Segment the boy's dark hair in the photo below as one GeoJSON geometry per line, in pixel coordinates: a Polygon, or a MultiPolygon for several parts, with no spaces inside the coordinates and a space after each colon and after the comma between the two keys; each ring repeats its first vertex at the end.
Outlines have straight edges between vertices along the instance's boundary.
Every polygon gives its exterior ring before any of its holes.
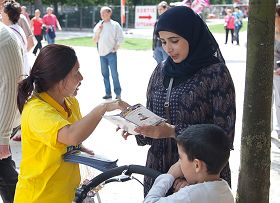
{"type": "Polygon", "coordinates": [[[229,137],[225,133],[223,129],[216,125],[212,124],[197,124],[189,127],[179,135],[177,136],[176,140],[178,145],[182,147],[184,151],[187,155],[189,160],[192,161],[196,158],[205,162],[207,167],[207,172],[210,174],[219,174],[224,167],[228,161],[230,155],[231,143],[229,137]]]}

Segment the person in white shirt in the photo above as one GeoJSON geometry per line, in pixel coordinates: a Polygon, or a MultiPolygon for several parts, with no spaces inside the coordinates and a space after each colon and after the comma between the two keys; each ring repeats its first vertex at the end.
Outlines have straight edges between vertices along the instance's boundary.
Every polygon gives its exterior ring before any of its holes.
{"type": "Polygon", "coordinates": [[[102,7],[100,11],[100,15],[102,20],[98,23],[96,25],[93,30],[93,39],[94,43],[97,43],[98,52],[100,56],[101,70],[104,82],[105,88],[105,95],[102,99],[108,99],[112,98],[110,81],[109,77],[111,72],[114,88],[114,91],[116,95],[116,99],[120,99],[121,95],[121,88],[119,80],[118,72],[117,67],[117,51],[120,45],[124,38],[122,29],[119,23],[111,19],[112,13],[111,8],[107,7],[102,7]],[[110,67],[110,71],[109,70],[110,67]]]}
{"type": "Polygon", "coordinates": [[[221,128],[213,124],[197,124],[189,127],[181,134],[176,137],[179,156],[179,161],[172,165],[167,174],[163,174],[157,177],[151,189],[144,200],[144,203],[165,203],[169,202],[176,203],[215,203],[219,202],[226,203],[234,203],[234,198],[230,188],[227,182],[219,177],[221,171],[228,161],[230,155],[231,143],[229,138],[221,128]],[[176,192],[169,196],[165,197],[166,194],[172,185],[176,192]],[[183,177],[185,180],[181,181],[183,177]]]}
{"type": "Polygon", "coordinates": [[[23,51],[23,63],[24,61],[23,69],[23,73],[24,75],[28,75],[31,67],[28,60],[28,54],[27,56],[28,50],[28,48],[27,39],[23,29],[22,29],[18,23],[21,13],[21,7],[19,3],[15,1],[8,1],[3,4],[3,8],[0,12],[1,12],[2,18],[3,23],[11,28],[11,29],[15,34],[20,42],[21,47],[23,51]]]}
{"type": "MultiPolygon", "coordinates": [[[[16,102],[17,90],[17,84],[19,79],[22,74],[22,67],[23,63],[22,56],[22,51],[16,36],[9,27],[0,22],[0,88],[1,92],[0,103],[0,203],[2,199],[4,203],[8,203],[13,202],[16,184],[18,180],[18,172],[17,174],[15,163],[12,159],[11,149],[9,144],[15,118],[16,118],[17,106],[16,102]]],[[[0,3],[0,10],[2,5],[0,3]]]]}

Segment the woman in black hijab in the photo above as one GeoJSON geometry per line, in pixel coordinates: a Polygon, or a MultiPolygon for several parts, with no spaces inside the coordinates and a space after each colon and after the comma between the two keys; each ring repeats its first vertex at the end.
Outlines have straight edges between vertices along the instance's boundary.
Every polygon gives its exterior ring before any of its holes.
{"type": "MultiPolygon", "coordinates": [[[[140,134],[136,136],[138,145],[151,145],[147,157],[146,165],[163,173],[167,172],[170,166],[178,160],[177,146],[174,138],[190,125],[205,123],[218,125],[226,132],[233,142],[236,116],[235,99],[235,92],[233,83],[229,72],[226,66],[218,45],[215,39],[202,19],[188,7],[181,6],[170,9],[160,16],[156,29],[157,34],[162,42],[162,46],[169,56],[166,61],[159,64],[154,71],[150,79],[147,92],[147,108],[168,121],[157,126],[144,126],[134,129],[140,134]]],[[[230,185],[231,179],[229,164],[221,171],[221,177],[225,179],[230,185]]],[[[153,184],[152,179],[145,177],[144,186],[145,196],[153,184]]]]}

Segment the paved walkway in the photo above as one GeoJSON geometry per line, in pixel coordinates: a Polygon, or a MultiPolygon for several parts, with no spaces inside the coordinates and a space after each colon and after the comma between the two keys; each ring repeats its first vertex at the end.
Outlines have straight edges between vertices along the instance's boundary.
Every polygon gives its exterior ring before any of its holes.
{"type": "MultiPolygon", "coordinates": [[[[236,92],[237,115],[235,140],[234,144],[235,150],[231,153],[230,162],[232,173],[233,191],[236,191],[240,158],[240,147],[244,90],[246,62],[246,33],[241,33],[240,40],[242,45],[238,46],[229,44],[224,46],[224,34],[215,35],[228,66],[235,84],[236,92]]],[[[145,104],[145,96],[146,88],[150,75],[156,64],[152,56],[152,51],[137,51],[119,50],[118,55],[119,71],[120,79],[123,90],[122,96],[124,100],[131,104],[140,103],[145,104]]],[[[112,159],[119,159],[118,165],[136,164],[145,165],[146,152],[148,148],[137,146],[133,137],[131,137],[126,141],[121,138],[120,134],[115,132],[115,126],[103,119],[100,124],[92,135],[85,143],[86,146],[92,148],[96,154],[101,154],[112,159]]],[[[102,78],[100,70],[99,58],[95,48],[91,47],[75,47],[80,62],[81,70],[84,78],[78,94],[78,98],[81,106],[81,110],[84,115],[92,109],[96,105],[103,101],[101,98],[104,94],[104,90],[102,78]]],[[[101,192],[101,198],[105,203],[109,202],[120,203],[133,203],[142,201],[142,186],[135,181],[131,181],[124,183],[112,183],[106,186],[101,192]]],[[[271,147],[271,174],[270,203],[280,203],[280,198],[279,188],[280,182],[280,143],[278,139],[272,138],[271,147]]],[[[12,142],[13,157],[18,165],[21,157],[20,148],[20,143],[16,143],[12,142]]],[[[137,35],[147,37],[151,36],[151,30],[129,30],[126,35],[137,35]]],[[[58,38],[77,36],[81,36],[82,33],[58,33],[58,38]]],[[[83,167],[83,174],[94,173],[99,173],[96,171],[89,171],[83,167]]],[[[30,60],[34,60],[32,55],[30,60]]],[[[275,137],[274,132],[271,136],[275,137]]]]}

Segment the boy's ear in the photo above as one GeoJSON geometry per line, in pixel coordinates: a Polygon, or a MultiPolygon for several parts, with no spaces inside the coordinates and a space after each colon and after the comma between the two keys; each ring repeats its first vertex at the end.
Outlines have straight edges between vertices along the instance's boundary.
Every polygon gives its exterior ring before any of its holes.
{"type": "Polygon", "coordinates": [[[201,172],[206,170],[207,172],[207,168],[206,165],[204,161],[198,159],[194,159],[193,163],[195,168],[196,173],[201,172]]]}

